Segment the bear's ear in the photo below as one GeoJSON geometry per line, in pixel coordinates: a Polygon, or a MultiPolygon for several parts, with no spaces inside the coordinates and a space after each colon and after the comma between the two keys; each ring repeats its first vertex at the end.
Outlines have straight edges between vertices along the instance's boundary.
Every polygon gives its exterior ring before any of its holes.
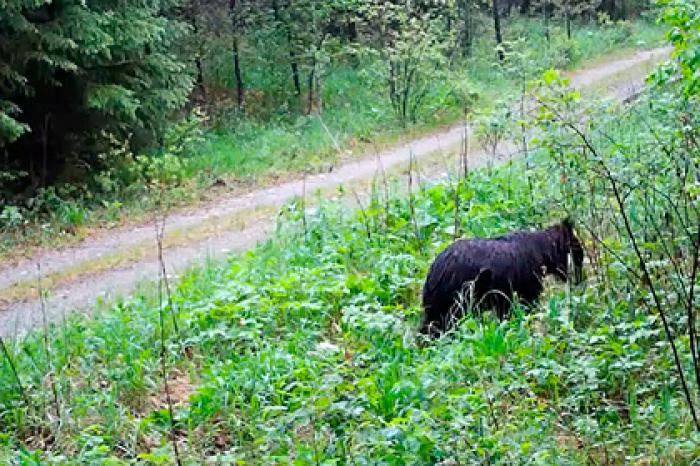
{"type": "Polygon", "coordinates": [[[562,222],[561,224],[569,233],[573,233],[574,223],[571,217],[567,216],[562,222]]]}

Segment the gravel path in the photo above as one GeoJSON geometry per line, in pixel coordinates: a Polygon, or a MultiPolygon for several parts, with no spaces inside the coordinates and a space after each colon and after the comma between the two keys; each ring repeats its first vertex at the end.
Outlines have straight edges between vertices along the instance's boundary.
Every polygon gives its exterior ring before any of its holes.
{"type": "MultiPolygon", "coordinates": [[[[166,248],[164,256],[169,273],[178,274],[188,267],[209,258],[219,258],[231,253],[247,250],[266,237],[274,226],[274,216],[268,216],[241,228],[215,228],[235,216],[250,217],[257,208],[278,208],[303,192],[330,191],[341,185],[366,182],[373,179],[381,170],[392,172],[408,164],[412,156],[419,161],[437,153],[446,151],[461,143],[464,133],[462,125],[419,138],[394,148],[346,163],[330,173],[309,176],[305,181],[298,180],[220,200],[193,210],[174,214],[168,217],[165,236],[212,225],[211,231],[187,244],[166,248]]],[[[97,299],[109,302],[117,296],[130,293],[142,282],[158,278],[159,264],[150,254],[141,253],[147,245],[151,251],[155,248],[154,225],[149,223],[132,228],[106,231],[69,248],[44,253],[0,270],[0,291],[16,285],[36,283],[38,262],[44,276],[75,270],[116,254],[137,254],[129,262],[116,268],[79,278],[50,291],[46,305],[48,319],[54,321],[70,311],[91,312],[97,299]]],[[[669,54],[668,47],[637,53],[631,56],[570,74],[572,85],[578,88],[598,86],[615,81],[615,76],[663,58],[669,54]]],[[[40,302],[36,301],[0,303],[0,336],[14,336],[41,324],[40,302]]],[[[643,80],[636,76],[605,90],[610,95],[623,100],[643,87],[643,80]]],[[[469,154],[470,166],[475,167],[486,163],[486,155],[477,149],[469,154]]]]}

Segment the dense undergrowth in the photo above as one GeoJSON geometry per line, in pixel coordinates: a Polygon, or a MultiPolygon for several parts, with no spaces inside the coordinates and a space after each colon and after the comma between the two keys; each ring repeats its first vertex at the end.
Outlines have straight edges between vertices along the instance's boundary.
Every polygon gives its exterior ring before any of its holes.
{"type": "MultiPolygon", "coordinates": [[[[474,110],[487,111],[494,103],[522,90],[523,83],[547,68],[573,68],[588,60],[637,48],[653,47],[658,43],[663,29],[643,19],[632,22],[575,25],[572,41],[567,40],[561,26],[553,22],[550,30],[551,42],[545,41],[541,24],[536,20],[513,17],[507,21],[506,34],[507,64],[495,65],[492,41],[487,35],[475,42],[472,56],[466,59],[456,57],[431,84],[413,124],[406,129],[397,121],[385,92],[377,64],[366,58],[358,64],[355,58],[336,64],[326,75],[323,90],[324,109],[320,117],[316,114],[305,116],[281,107],[256,107],[252,96],[245,119],[222,103],[194,115],[174,127],[166,134],[162,150],[157,153],[135,157],[123,144],[116,144],[103,158],[110,160],[110,167],[81,184],[70,183],[47,188],[29,200],[7,205],[0,210],[0,255],[15,254],[23,248],[74,240],[89,226],[109,226],[143,217],[163,205],[187,205],[213,195],[220,185],[241,186],[264,182],[291,172],[327,170],[338,163],[339,154],[336,145],[356,153],[370,152],[403,136],[423,132],[458,119],[468,104],[474,110]]],[[[267,83],[264,70],[251,70],[253,82],[267,83]]],[[[224,77],[232,76],[227,59],[220,64],[219,74],[224,77]]],[[[230,82],[222,81],[221,86],[233,86],[230,82]]]]}
{"type": "MultiPolygon", "coordinates": [[[[271,240],[245,255],[189,273],[178,286],[169,304],[150,296],[137,296],[90,320],[75,316],[48,332],[48,350],[40,333],[8,344],[22,391],[6,357],[0,372],[0,461],[18,464],[117,464],[141,460],[155,465],[174,462],[173,440],[186,464],[689,464],[700,455],[700,444],[658,316],[649,303],[648,283],[634,282],[635,250],[618,227],[620,209],[603,202],[612,198],[602,183],[595,197],[583,197],[587,165],[556,113],[570,107],[599,116],[600,127],[584,127],[591,146],[607,155],[613,175],[637,183],[654,167],[671,167],[673,158],[657,159],[652,143],[658,130],[675,126],[678,113],[654,102],[668,102],[672,94],[660,92],[632,109],[583,106],[574,95],[557,88],[553,94],[539,93],[545,104],[537,119],[543,147],[528,160],[471,172],[467,179],[426,186],[406,197],[379,182],[365,208],[352,214],[342,202],[322,203],[312,212],[304,212],[299,201],[281,212],[278,230],[271,240]],[[456,236],[486,236],[555,222],[573,213],[589,254],[586,283],[582,287],[550,286],[539,307],[529,312],[517,307],[515,318],[501,323],[488,316],[465,319],[457,330],[438,342],[426,344],[415,337],[419,314],[418,293],[430,259],[456,236]],[[161,348],[167,364],[167,392],[164,384],[161,348]]],[[[653,285],[664,291],[663,303],[685,371],[692,367],[681,300],[673,293],[673,279],[689,262],[654,262],[653,285]]],[[[624,204],[631,209],[631,229],[643,236],[647,204],[631,190],[624,204]]],[[[651,246],[667,239],[650,236],[643,242],[651,260],[660,253],[651,246]]],[[[678,229],[676,245],[685,257],[688,237],[678,229]]],[[[551,74],[540,84],[557,87],[551,74]]],[[[688,377],[693,400],[699,387],[688,377]]]]}

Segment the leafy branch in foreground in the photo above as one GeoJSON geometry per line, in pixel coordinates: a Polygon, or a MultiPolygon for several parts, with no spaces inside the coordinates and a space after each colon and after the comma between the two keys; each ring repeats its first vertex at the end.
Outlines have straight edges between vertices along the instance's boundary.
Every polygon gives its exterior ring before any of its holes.
{"type": "MultiPolygon", "coordinates": [[[[700,233],[700,204],[697,194],[692,194],[699,173],[694,135],[682,130],[686,112],[696,104],[679,98],[676,106],[661,108],[651,105],[651,99],[662,97],[666,101],[676,90],[657,88],[650,98],[651,115],[630,112],[640,125],[652,129],[633,138],[615,131],[619,110],[611,109],[583,110],[577,93],[566,90],[567,82],[558,78],[555,73],[547,73],[534,93],[539,105],[538,123],[543,135],[543,144],[550,155],[554,169],[561,173],[561,202],[597,234],[591,236],[604,247],[609,248],[612,234],[618,244],[629,244],[639,271],[625,263],[629,260],[622,257],[622,265],[628,273],[629,285],[636,287],[640,279],[644,286],[636,292],[644,306],[655,309],[661,320],[666,339],[671,348],[677,375],[696,428],[700,432],[693,396],[686,380],[684,367],[677,346],[681,342],[675,335],[673,327],[688,334],[694,379],[699,382],[695,293],[699,244],[695,237],[700,233]],[[665,143],[675,148],[669,158],[659,158],[665,143]],[[659,144],[659,133],[672,141],[659,144]],[[679,293],[670,293],[665,283],[675,288],[679,293]],[[652,302],[648,304],[644,289],[650,294],[652,302]],[[662,211],[664,220],[662,224],[656,221],[662,211]]],[[[696,124],[690,133],[699,131],[696,124]]],[[[607,283],[605,276],[600,279],[607,283]]]]}

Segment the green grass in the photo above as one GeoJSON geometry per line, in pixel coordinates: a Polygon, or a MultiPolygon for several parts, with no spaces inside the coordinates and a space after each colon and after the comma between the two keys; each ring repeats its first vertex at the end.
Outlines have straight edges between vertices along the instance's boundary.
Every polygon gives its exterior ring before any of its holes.
{"type": "MultiPolygon", "coordinates": [[[[572,68],[594,58],[659,45],[663,32],[661,27],[640,21],[617,27],[600,27],[593,25],[575,25],[573,42],[566,41],[561,26],[553,23],[551,31],[552,41],[546,46],[540,21],[515,17],[504,22],[505,40],[525,39],[516,49],[525,55],[517,71],[506,73],[495,64],[491,32],[486,27],[474,47],[473,55],[465,61],[458,61],[450,72],[450,79],[437,82],[430,91],[417,123],[403,129],[394,116],[381,83],[368,72],[375,65],[356,68],[345,65],[331,69],[324,81],[324,103],[323,120],[344,151],[352,150],[354,157],[369,152],[410,135],[424,133],[438,126],[455,122],[462,115],[454,90],[474,92],[479,96],[473,107],[478,112],[487,111],[494,103],[520,91],[524,79],[533,77],[549,66],[572,68]]],[[[344,158],[353,157],[346,152],[339,155],[333,142],[317,118],[289,112],[283,106],[246,120],[235,114],[222,114],[202,142],[189,148],[189,153],[173,170],[177,182],[171,182],[165,192],[166,204],[180,207],[199,203],[230,191],[231,186],[242,188],[268,183],[276,178],[305,171],[327,170],[344,158]],[[219,179],[225,180],[230,188],[211,187],[219,179]]],[[[132,173],[143,169],[128,167],[110,171],[83,189],[71,187],[39,196],[32,209],[24,211],[21,219],[0,224],[0,257],[15,257],[39,247],[75,242],[88,234],[96,226],[109,226],[145,220],[161,203],[160,196],[149,191],[143,178],[134,178],[132,173]]],[[[254,75],[251,82],[267,82],[267,77],[254,75]]],[[[219,74],[230,76],[223,68],[219,74]]]]}
{"type": "MultiPolygon", "coordinates": [[[[552,183],[552,169],[544,153],[533,155],[529,185],[523,161],[493,169],[475,171],[459,186],[442,184],[426,187],[410,198],[377,192],[363,212],[354,214],[342,203],[324,203],[306,215],[295,202],[282,211],[277,233],[266,243],[248,253],[191,272],[177,285],[172,307],[159,305],[153,293],[140,294],[89,320],[76,316],[50,330],[48,354],[39,333],[8,344],[30,406],[22,400],[6,359],[0,369],[0,461],[11,464],[87,464],[172,464],[171,426],[185,464],[559,464],[688,464],[700,454],[700,437],[694,431],[657,317],[646,310],[644,291],[627,283],[611,257],[597,265],[608,270],[600,275],[590,269],[585,287],[549,286],[540,306],[528,314],[517,308],[513,319],[500,323],[489,317],[467,317],[457,330],[434,344],[424,345],[414,335],[420,314],[419,290],[431,258],[453,239],[456,214],[465,236],[488,236],[561,219],[559,183],[552,183]],[[169,388],[174,404],[174,420],[168,413],[159,356],[162,340],[167,358],[169,388]],[[455,194],[459,197],[461,209],[455,213],[455,194]],[[178,324],[179,334],[173,329],[171,312],[178,324]]],[[[623,123],[617,130],[635,140],[641,122],[608,116],[623,123]]],[[[677,337],[684,366],[691,366],[685,337],[677,337]]],[[[629,247],[618,245],[623,258],[633,261],[629,247]]],[[[671,309],[675,323],[684,310],[671,309]]]]}

